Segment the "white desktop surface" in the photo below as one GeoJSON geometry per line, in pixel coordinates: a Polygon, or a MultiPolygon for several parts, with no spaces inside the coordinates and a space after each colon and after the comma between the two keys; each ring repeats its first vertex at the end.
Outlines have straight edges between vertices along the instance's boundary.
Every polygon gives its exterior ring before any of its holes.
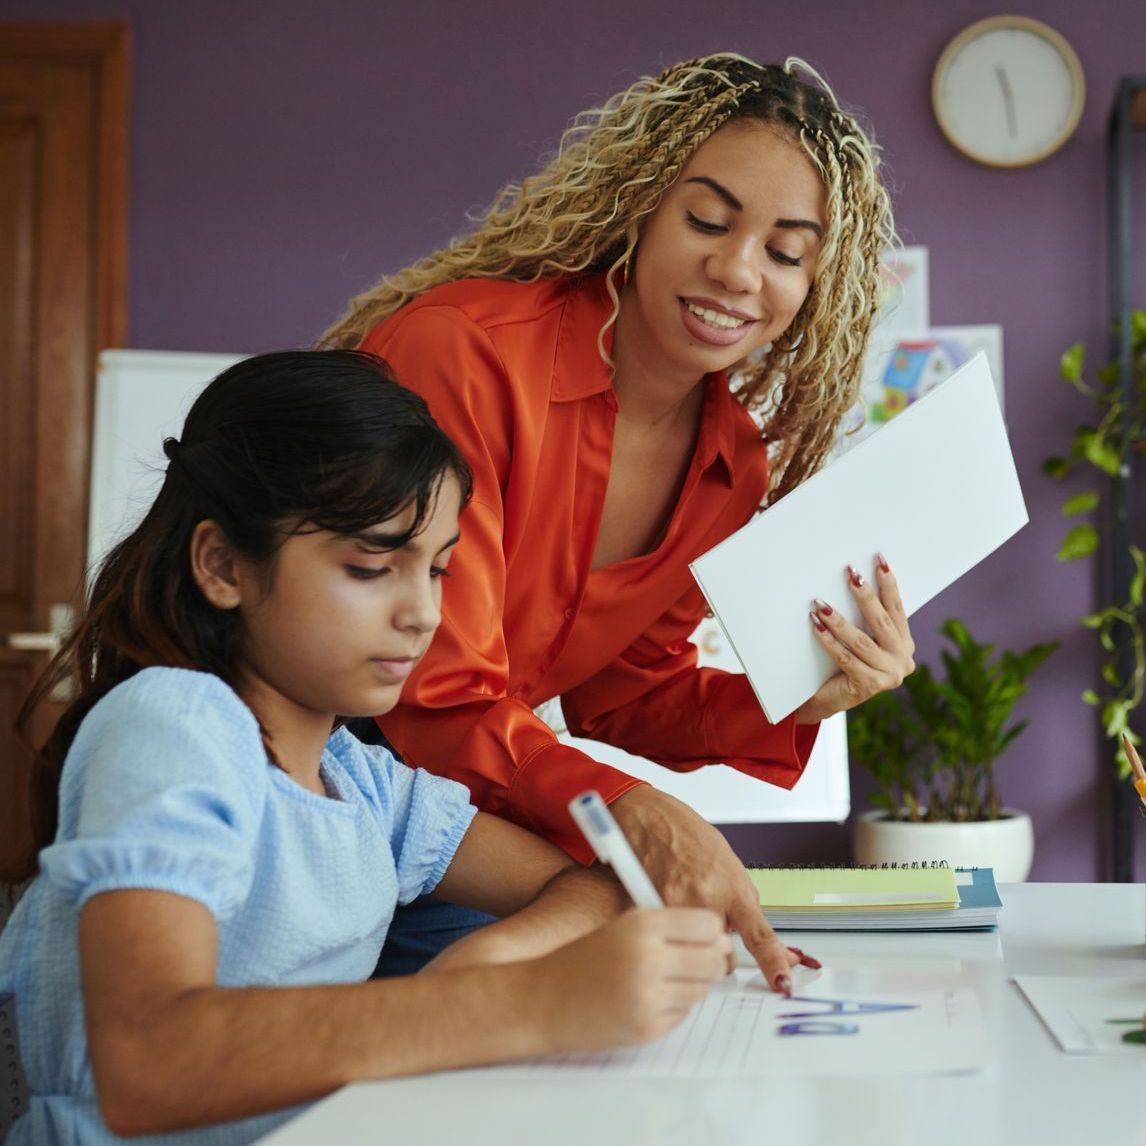
{"type": "Polygon", "coordinates": [[[765,1143],[861,1146],[1004,1146],[1088,1144],[1126,1146],[1146,1144],[1146,1056],[1067,1055],[1061,1051],[1011,979],[1017,974],[1111,976],[1140,974],[1146,965],[1146,901],[1142,884],[1004,884],[999,891],[1004,904],[998,933],[784,933],[787,938],[827,962],[854,964],[858,960],[934,969],[937,960],[949,960],[952,977],[975,987],[996,1048],[995,1062],[984,1071],[965,1075],[800,1079],[601,1081],[570,1076],[546,1081],[459,1072],[348,1086],[262,1141],[267,1146],[414,1146],[462,1143],[469,1146],[760,1146],[765,1143]]]}

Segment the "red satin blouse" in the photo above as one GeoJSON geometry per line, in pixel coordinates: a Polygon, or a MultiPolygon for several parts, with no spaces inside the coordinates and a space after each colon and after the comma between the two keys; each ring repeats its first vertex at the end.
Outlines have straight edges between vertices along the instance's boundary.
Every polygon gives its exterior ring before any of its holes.
{"type": "Polygon", "coordinates": [[[598,335],[612,308],[601,278],[586,275],[525,284],[494,280],[465,280],[433,289],[375,327],[362,346],[388,360],[400,382],[424,396],[434,416],[472,464],[476,485],[443,590],[443,621],[427,655],[405,686],[401,703],[378,723],[408,762],[467,784],[477,805],[545,835],[583,863],[593,857],[566,810],[569,799],[591,786],[610,802],[640,782],[560,742],[532,709],[558,695],[570,730],[684,771],[717,761],[771,783],[791,788],[805,765],[817,732],[788,718],[775,726],[765,718],[744,676],[698,666],[690,636],[706,610],[687,564],[749,520],[766,489],[767,462],[759,431],[719,374],[708,377],[696,449],[669,527],[653,553],[590,570],[608,482],[617,405],[609,371],[598,351],[598,335]]]}

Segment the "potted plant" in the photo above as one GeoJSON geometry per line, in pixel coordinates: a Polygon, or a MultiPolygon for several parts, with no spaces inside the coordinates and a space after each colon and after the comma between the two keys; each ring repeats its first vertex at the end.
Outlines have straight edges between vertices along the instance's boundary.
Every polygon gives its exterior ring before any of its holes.
{"type": "MultiPolygon", "coordinates": [[[[1110,500],[1111,487],[1128,479],[1124,460],[1146,450],[1146,309],[1131,312],[1129,337],[1133,399],[1124,392],[1121,361],[1116,359],[1098,371],[1093,382],[1086,379],[1085,344],[1077,342],[1061,356],[1060,377],[1091,403],[1092,418],[1075,426],[1068,455],[1046,458],[1043,470],[1056,481],[1084,471],[1092,478],[1102,475],[1106,480],[1067,495],[1061,514],[1072,522],[1059,548],[1057,559],[1064,562],[1092,557],[1099,549],[1099,534],[1093,521],[1101,512],[1112,518],[1120,509],[1102,505],[1110,500]]],[[[1132,543],[1124,557],[1113,555],[1131,570],[1125,600],[1111,600],[1080,619],[1082,624],[1096,633],[1103,651],[1100,688],[1086,688],[1081,698],[1099,711],[1104,734],[1111,742],[1119,775],[1124,779],[1131,769],[1121,742],[1125,732],[1134,744],[1141,743],[1128,721],[1142,700],[1146,683],[1146,647],[1140,615],[1146,574],[1146,555],[1132,543]]]]}
{"type": "Polygon", "coordinates": [[[1028,723],[1012,719],[1015,704],[1028,690],[1027,679],[1056,647],[1055,643],[1038,644],[1022,652],[1004,651],[995,656],[994,645],[977,642],[962,621],[950,618],[939,629],[954,647],[941,653],[945,674],[943,679],[921,664],[900,689],[875,696],[848,714],[849,755],[870,769],[878,789],[872,800],[878,810],[860,814],[855,826],[855,857],[860,864],[945,860],[954,866],[991,866],[1000,881],[1025,880],[1033,857],[1033,835],[1028,814],[1003,807],[995,778],[995,764],[1028,723]]]}

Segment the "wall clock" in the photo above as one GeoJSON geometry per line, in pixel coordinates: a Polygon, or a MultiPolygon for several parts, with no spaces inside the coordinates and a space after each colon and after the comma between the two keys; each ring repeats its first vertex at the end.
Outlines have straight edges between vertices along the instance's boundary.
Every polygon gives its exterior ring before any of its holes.
{"type": "Polygon", "coordinates": [[[969,158],[988,166],[1008,168],[1034,164],[1052,155],[1070,138],[1078,124],[1085,102],[1085,78],[1076,52],[1060,34],[1041,21],[1019,16],[998,16],[974,23],[957,35],[942,52],[933,74],[932,101],[938,124],[949,141],[969,158]]]}

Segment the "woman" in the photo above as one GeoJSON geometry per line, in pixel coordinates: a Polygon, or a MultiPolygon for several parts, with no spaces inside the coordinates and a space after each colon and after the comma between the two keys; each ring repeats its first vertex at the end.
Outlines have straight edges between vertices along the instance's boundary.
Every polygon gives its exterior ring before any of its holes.
{"type": "Polygon", "coordinates": [[[668,903],[701,903],[720,910],[764,969],[779,973],[783,957],[742,867],[718,832],[681,803],[560,743],[532,710],[559,695],[569,728],[680,770],[718,761],[787,788],[796,782],[812,748],[818,721],[899,683],[912,669],[913,642],[892,573],[880,557],[872,585],[853,567],[847,581],[863,610],[870,636],[844,621],[830,603],[816,602],[812,630],[841,670],[793,715],[773,726],[764,718],[744,677],[698,668],[689,637],[705,611],[687,564],[816,471],[828,456],[842,416],[857,400],[862,360],[876,308],[879,257],[895,235],[874,147],[821,82],[797,61],[770,67],[726,53],[682,64],[640,81],[574,122],[554,159],[523,184],[508,186],[473,233],[363,293],[323,342],[380,352],[426,401],[474,467],[475,495],[454,564],[438,642],[381,728],[408,760],[466,782],[477,804],[531,827],[583,861],[590,858],[567,813],[567,800],[588,786],[600,789],[668,903]]]}

